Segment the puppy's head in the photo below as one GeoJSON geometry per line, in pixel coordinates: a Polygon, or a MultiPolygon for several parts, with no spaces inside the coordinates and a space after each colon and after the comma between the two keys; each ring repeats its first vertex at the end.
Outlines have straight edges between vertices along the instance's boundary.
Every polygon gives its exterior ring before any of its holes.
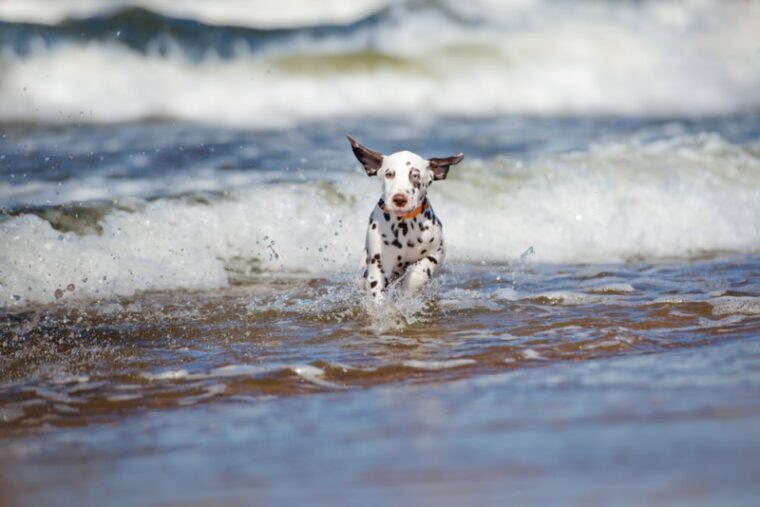
{"type": "Polygon", "coordinates": [[[406,214],[416,209],[425,198],[428,186],[435,180],[445,179],[451,165],[458,164],[465,156],[461,153],[449,157],[425,159],[414,153],[407,151],[397,152],[387,156],[367,148],[358,143],[353,137],[347,136],[354,154],[362,164],[368,176],[379,176],[383,183],[383,199],[386,204],[386,210],[396,214],[406,214]]]}

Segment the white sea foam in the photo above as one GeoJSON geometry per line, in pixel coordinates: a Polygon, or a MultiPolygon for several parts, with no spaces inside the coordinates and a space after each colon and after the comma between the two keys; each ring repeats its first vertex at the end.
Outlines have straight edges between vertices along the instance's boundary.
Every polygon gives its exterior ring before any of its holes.
{"type": "Polygon", "coordinates": [[[598,303],[609,300],[606,296],[596,295],[567,291],[554,291],[550,292],[544,292],[526,295],[525,297],[529,299],[546,300],[552,304],[573,305],[578,305],[598,303]]]}
{"type": "Polygon", "coordinates": [[[158,116],[216,123],[259,126],[286,125],[305,120],[364,115],[452,114],[473,117],[512,113],[553,114],[690,115],[724,114],[760,108],[760,63],[755,42],[760,21],[760,4],[753,2],[590,2],[572,6],[543,0],[530,2],[441,2],[449,10],[470,22],[455,21],[438,9],[403,11],[381,24],[354,33],[315,38],[306,35],[283,41],[258,52],[241,51],[234,59],[222,59],[209,55],[199,61],[189,59],[179,48],[166,55],[137,53],[116,42],[69,43],[34,51],[30,56],[0,55],[0,120],[32,120],[50,122],[119,121],[158,116]]]}
{"type": "Polygon", "coordinates": [[[442,309],[455,309],[459,310],[466,309],[489,309],[495,311],[499,311],[501,306],[492,301],[481,293],[475,290],[459,288],[454,288],[441,293],[440,298],[437,303],[442,309]]]}
{"type": "Polygon", "coordinates": [[[133,394],[123,394],[108,396],[106,397],[106,401],[118,403],[131,401],[138,400],[143,398],[142,394],[135,393],[133,394]]]}
{"type": "Polygon", "coordinates": [[[127,7],[137,6],[170,16],[186,17],[212,24],[258,27],[276,27],[313,25],[327,23],[346,23],[357,19],[384,5],[380,0],[321,0],[317,2],[310,0],[237,0],[184,0],[180,2],[172,0],[89,0],[4,0],[0,5],[0,20],[34,22],[52,24],[73,17],[83,18],[107,13],[127,7]]]}
{"type": "Polygon", "coordinates": [[[273,176],[263,171],[219,171],[209,167],[204,167],[196,170],[190,169],[174,173],[162,174],[151,174],[141,177],[118,179],[99,173],[81,176],[61,182],[56,181],[30,180],[18,182],[6,177],[0,183],[0,201],[7,205],[51,206],[69,203],[85,203],[89,201],[111,201],[123,207],[141,206],[139,199],[131,201],[130,197],[145,197],[155,195],[172,195],[212,193],[224,192],[231,188],[251,186],[264,183],[273,176]]]}
{"type": "Polygon", "coordinates": [[[546,360],[546,358],[537,351],[533,349],[529,348],[527,348],[522,351],[522,355],[524,359],[529,360],[546,360]]]}
{"type": "MultiPolygon", "coordinates": [[[[736,146],[709,134],[646,143],[636,142],[604,144],[582,152],[550,156],[527,165],[504,159],[466,162],[430,190],[431,202],[444,223],[448,247],[447,262],[511,262],[531,244],[535,247],[534,262],[610,262],[641,258],[686,258],[713,251],[753,252],[760,250],[760,161],[750,148],[736,146]]],[[[132,211],[113,209],[97,222],[101,231],[83,234],[56,231],[46,220],[30,214],[6,218],[0,226],[0,305],[46,302],[76,298],[104,298],[147,290],[212,288],[228,285],[228,270],[335,275],[354,273],[359,263],[368,215],[378,193],[377,182],[357,172],[334,174],[334,181],[256,183],[233,190],[206,203],[187,199],[161,199],[131,207],[132,211]]],[[[578,292],[546,295],[579,304],[608,296],[578,292]]],[[[516,293],[494,293],[494,299],[516,298],[516,293]]]]}
{"type": "Polygon", "coordinates": [[[404,361],[403,365],[409,368],[435,371],[444,369],[457,368],[474,364],[476,364],[475,359],[465,358],[459,358],[461,359],[443,360],[412,360],[404,361]]]}
{"type": "Polygon", "coordinates": [[[343,387],[338,384],[324,380],[324,370],[311,365],[298,365],[289,367],[291,370],[306,381],[315,385],[326,388],[335,389],[342,389],[343,387]]]}
{"type": "Polygon", "coordinates": [[[627,294],[635,292],[635,288],[631,284],[627,283],[607,283],[609,284],[596,285],[588,288],[587,292],[594,294],[627,294]]]}
{"type": "Polygon", "coordinates": [[[148,380],[173,380],[184,379],[189,376],[189,372],[183,368],[179,370],[169,370],[163,371],[159,373],[150,373],[146,372],[141,375],[148,380]]]}
{"type": "Polygon", "coordinates": [[[709,301],[713,309],[713,313],[718,316],[739,314],[752,315],[756,315],[760,314],[760,298],[748,296],[739,297],[733,296],[722,296],[709,301]]]}

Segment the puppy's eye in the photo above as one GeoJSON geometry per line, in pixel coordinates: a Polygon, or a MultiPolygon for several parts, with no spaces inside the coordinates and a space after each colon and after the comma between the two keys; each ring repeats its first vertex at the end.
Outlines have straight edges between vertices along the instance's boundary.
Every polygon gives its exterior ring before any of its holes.
{"type": "Polygon", "coordinates": [[[418,171],[414,171],[410,173],[410,180],[413,182],[419,182],[421,177],[419,172],[418,171]]]}
{"type": "Polygon", "coordinates": [[[389,170],[385,173],[385,177],[388,179],[394,178],[395,176],[395,171],[391,170],[389,170]]]}

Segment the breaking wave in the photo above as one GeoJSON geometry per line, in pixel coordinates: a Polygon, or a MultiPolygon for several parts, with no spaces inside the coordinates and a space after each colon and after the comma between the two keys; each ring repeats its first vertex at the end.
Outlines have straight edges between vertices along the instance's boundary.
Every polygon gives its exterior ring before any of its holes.
{"type": "MultiPolygon", "coordinates": [[[[241,15],[234,20],[210,14],[208,9],[172,10],[167,2],[154,1],[143,5],[157,10],[133,7],[103,13],[70,8],[80,18],[45,19],[51,25],[0,21],[0,121],[69,123],[125,121],[147,118],[169,118],[209,123],[275,127],[301,121],[338,117],[440,114],[475,117],[508,114],[684,116],[717,115],[759,109],[760,65],[755,43],[760,6],[753,2],[567,2],[543,0],[512,2],[481,1],[465,3],[451,1],[365,2],[351,12],[321,17],[303,5],[303,26],[272,27],[241,15]]],[[[215,11],[234,12],[233,4],[213,2],[215,11]]]]}
{"type": "MultiPolygon", "coordinates": [[[[583,151],[547,156],[526,164],[506,158],[464,161],[447,180],[431,187],[431,201],[445,225],[449,263],[510,263],[532,245],[535,261],[575,263],[698,257],[719,252],[755,252],[760,250],[760,159],[757,145],[738,146],[715,135],[691,135],[653,141],[607,142],[583,151]]],[[[320,181],[233,180],[232,187],[217,193],[187,195],[146,200],[136,196],[117,201],[64,205],[12,212],[0,221],[0,305],[53,301],[57,296],[100,298],[148,290],[201,289],[226,286],[232,281],[266,273],[314,276],[352,273],[357,269],[368,216],[378,192],[377,181],[357,172],[335,172],[320,181]]]]}

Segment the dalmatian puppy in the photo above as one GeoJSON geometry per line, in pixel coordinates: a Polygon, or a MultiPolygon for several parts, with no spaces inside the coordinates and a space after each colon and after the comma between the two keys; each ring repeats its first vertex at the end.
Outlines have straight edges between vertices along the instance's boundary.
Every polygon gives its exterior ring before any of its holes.
{"type": "Polygon", "coordinates": [[[383,194],[370,215],[364,253],[363,285],[377,303],[383,300],[383,290],[397,280],[404,290],[414,291],[422,287],[442,265],[445,255],[441,221],[436,216],[427,197],[427,190],[432,181],[445,179],[451,165],[458,164],[465,156],[461,153],[445,158],[432,158],[427,160],[412,152],[402,151],[387,155],[369,149],[359,144],[353,137],[347,136],[354,154],[363,166],[368,176],[378,176],[382,180],[383,194]]]}

